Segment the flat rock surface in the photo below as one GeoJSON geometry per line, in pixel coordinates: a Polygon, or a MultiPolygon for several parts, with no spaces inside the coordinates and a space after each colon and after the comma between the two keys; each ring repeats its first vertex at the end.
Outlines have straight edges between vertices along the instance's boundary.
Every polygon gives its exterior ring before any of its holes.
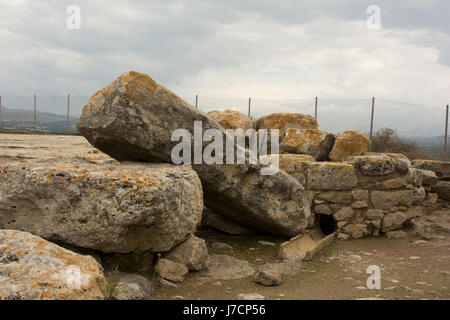
{"type": "Polygon", "coordinates": [[[195,172],[188,165],[178,166],[167,164],[130,163],[126,164],[100,164],[78,159],[43,160],[35,159],[7,158],[0,163],[0,228],[16,229],[33,233],[49,240],[62,242],[80,247],[100,250],[104,252],[130,252],[136,249],[159,252],[168,251],[195,231],[201,220],[203,205],[203,195],[200,180],[195,172]]]}

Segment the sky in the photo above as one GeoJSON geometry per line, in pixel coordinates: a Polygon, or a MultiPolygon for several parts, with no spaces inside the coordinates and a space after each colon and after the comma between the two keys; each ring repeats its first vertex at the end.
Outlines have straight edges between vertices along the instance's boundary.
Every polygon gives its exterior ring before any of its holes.
{"type": "Polygon", "coordinates": [[[252,98],[252,115],[256,117],[274,112],[314,113],[314,97],[318,97],[318,121],[321,129],[333,131],[352,129],[368,131],[372,98],[376,96],[375,128],[389,126],[406,135],[441,135],[444,127],[445,105],[450,103],[450,24],[448,20],[450,0],[342,0],[338,1],[310,0],[298,1],[238,0],[187,0],[111,1],[75,0],[0,0],[0,92],[5,107],[32,107],[32,95],[47,96],[45,104],[39,99],[41,109],[48,112],[65,113],[64,96],[70,93],[74,99],[73,114],[79,114],[86,99],[99,89],[107,85],[124,72],[134,70],[147,74],[193,104],[199,94],[199,107],[203,110],[230,108],[248,113],[248,97],[252,98]],[[68,10],[74,4],[80,11],[79,28],[73,28],[74,11],[68,10]],[[375,7],[379,9],[379,16],[369,9],[375,7]]]}

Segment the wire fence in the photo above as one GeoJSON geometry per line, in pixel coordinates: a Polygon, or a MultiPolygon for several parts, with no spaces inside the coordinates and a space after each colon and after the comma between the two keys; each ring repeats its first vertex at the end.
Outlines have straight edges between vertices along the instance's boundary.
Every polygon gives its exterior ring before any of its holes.
{"type": "MultiPolygon", "coordinates": [[[[315,98],[307,99],[272,99],[216,97],[193,95],[189,97],[182,97],[186,102],[204,112],[229,109],[238,111],[255,119],[275,112],[298,113],[308,114],[317,118],[321,130],[337,133],[348,130],[358,131],[369,136],[371,131],[371,124],[374,133],[383,128],[390,128],[396,130],[399,136],[415,142],[422,147],[434,150],[435,158],[447,159],[448,155],[446,143],[446,128],[448,116],[446,113],[447,105],[424,105],[406,102],[370,98],[336,99],[315,98]],[[372,102],[374,111],[372,116],[372,102]]],[[[89,97],[72,95],[62,96],[0,96],[0,130],[69,134],[76,132],[76,124],[89,97]]]]}

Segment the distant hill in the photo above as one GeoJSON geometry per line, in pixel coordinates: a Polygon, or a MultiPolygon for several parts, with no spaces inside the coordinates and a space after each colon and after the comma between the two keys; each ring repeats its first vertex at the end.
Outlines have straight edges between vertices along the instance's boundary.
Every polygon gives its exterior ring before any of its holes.
{"type": "MultiPolygon", "coordinates": [[[[34,126],[34,112],[29,110],[17,109],[13,109],[2,107],[1,109],[2,129],[32,130],[34,126]]],[[[75,128],[79,118],[73,117],[69,118],[69,128],[67,128],[67,120],[66,116],[43,112],[37,112],[37,130],[41,131],[45,131],[53,133],[65,133],[71,131],[75,128]]]]}

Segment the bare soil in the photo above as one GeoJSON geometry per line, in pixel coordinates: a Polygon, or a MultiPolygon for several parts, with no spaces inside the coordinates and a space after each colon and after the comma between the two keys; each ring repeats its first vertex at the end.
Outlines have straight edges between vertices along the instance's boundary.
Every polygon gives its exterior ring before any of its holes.
{"type": "MultiPolygon", "coordinates": [[[[253,277],[234,280],[220,280],[206,277],[203,272],[189,274],[186,281],[177,288],[158,288],[151,299],[171,299],[180,298],[196,300],[231,300],[238,299],[239,294],[258,293],[271,300],[282,299],[296,300],[303,299],[450,299],[450,235],[441,235],[442,239],[425,241],[413,236],[401,239],[369,238],[345,241],[337,240],[310,262],[302,262],[287,266],[291,274],[283,274],[282,285],[274,287],[266,287],[253,282],[253,277]],[[379,266],[381,270],[381,289],[366,289],[366,282],[370,274],[366,274],[366,270],[371,265],[379,266]]],[[[281,263],[276,254],[279,246],[285,239],[268,236],[241,237],[224,235],[211,229],[201,231],[198,235],[209,242],[218,241],[228,243],[233,247],[233,251],[220,251],[209,248],[210,254],[226,254],[249,261],[257,271],[266,263],[281,263]],[[260,245],[257,240],[265,240],[275,243],[275,247],[260,245]]]]}

